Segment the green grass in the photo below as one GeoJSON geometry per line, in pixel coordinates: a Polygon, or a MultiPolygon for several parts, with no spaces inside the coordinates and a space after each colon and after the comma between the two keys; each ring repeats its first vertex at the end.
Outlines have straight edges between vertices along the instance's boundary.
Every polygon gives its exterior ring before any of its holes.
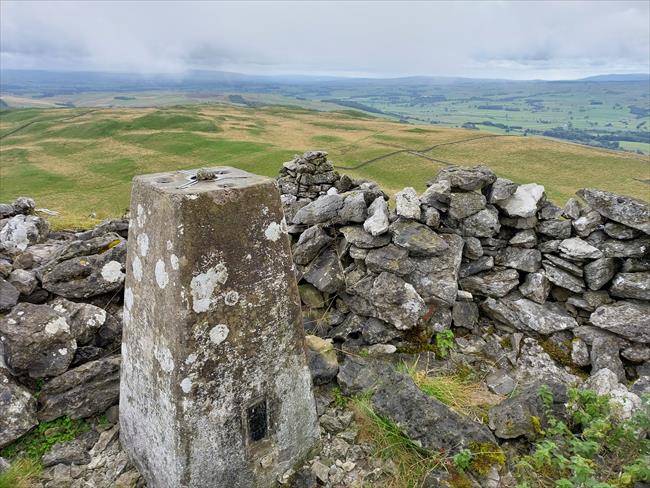
{"type": "Polygon", "coordinates": [[[67,417],[62,417],[55,420],[46,422],[41,422],[35,429],[24,435],[13,443],[0,450],[0,456],[4,457],[10,460],[21,458],[27,458],[39,461],[42,456],[49,451],[54,444],[69,441],[74,439],[80,434],[90,429],[90,427],[84,420],[74,420],[67,417]]]}
{"type": "Polygon", "coordinates": [[[21,458],[12,462],[8,470],[0,474],[0,488],[30,488],[33,486],[33,482],[37,479],[42,470],[42,467],[38,461],[30,458],[21,458]]]}
{"type": "Polygon", "coordinates": [[[401,364],[400,369],[410,376],[421,391],[461,414],[471,417],[478,421],[482,421],[486,418],[489,408],[499,402],[502,398],[489,392],[480,383],[460,374],[446,372],[442,373],[420,369],[416,364],[401,364]]]}
{"type": "Polygon", "coordinates": [[[391,461],[395,467],[395,472],[389,474],[375,486],[385,488],[415,488],[420,487],[422,482],[430,472],[444,468],[446,460],[444,455],[431,453],[421,448],[399,429],[397,425],[389,419],[376,414],[372,406],[371,400],[367,395],[351,399],[350,404],[360,428],[359,435],[360,440],[370,443],[373,447],[373,456],[386,461],[391,461]]]}
{"type": "Polygon", "coordinates": [[[476,131],[408,126],[352,111],[334,112],[317,112],[295,107],[267,106],[260,108],[234,107],[217,104],[202,104],[153,109],[132,108],[90,109],[25,109],[0,111],[0,135],[11,133],[0,140],[0,201],[10,201],[22,194],[35,197],[38,206],[60,211],[61,216],[51,220],[55,229],[67,225],[82,226],[94,223],[91,214],[100,219],[122,215],[129,204],[131,178],[138,174],[220,165],[232,166],[274,178],[283,162],[307,150],[322,149],[328,151],[339,172],[376,181],[392,195],[407,185],[423,192],[427,180],[448,162],[459,164],[487,164],[499,175],[520,183],[537,182],[544,185],[550,198],[561,206],[579,187],[590,186],[647,199],[649,187],[640,180],[650,179],[650,162],[647,156],[602,150],[534,137],[506,136],[469,141],[479,135],[476,131]],[[389,153],[406,149],[420,151],[449,142],[418,155],[406,151],[384,157],[389,153]],[[348,169],[375,158],[382,158],[355,169],[348,169]]]}
{"type": "Polygon", "coordinates": [[[343,142],[343,139],[337,136],[331,135],[320,135],[312,137],[312,140],[317,143],[338,143],[343,142]]]}
{"type": "Polygon", "coordinates": [[[210,132],[216,132],[220,130],[212,121],[202,119],[196,116],[170,113],[163,113],[153,112],[133,120],[127,127],[133,129],[163,130],[176,129],[189,131],[210,132]]]}

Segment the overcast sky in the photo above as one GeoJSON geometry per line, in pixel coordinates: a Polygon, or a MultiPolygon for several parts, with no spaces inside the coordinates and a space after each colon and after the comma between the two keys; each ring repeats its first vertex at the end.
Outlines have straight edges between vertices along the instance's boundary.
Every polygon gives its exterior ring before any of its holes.
{"type": "Polygon", "coordinates": [[[650,72],[650,2],[645,1],[445,2],[207,2],[99,2],[37,2],[1,0],[0,4],[1,68],[146,72],[182,72],[189,69],[212,69],[261,74],[325,74],[351,76],[395,76],[420,75],[486,77],[526,79],[564,79],[604,73],[650,72]]]}

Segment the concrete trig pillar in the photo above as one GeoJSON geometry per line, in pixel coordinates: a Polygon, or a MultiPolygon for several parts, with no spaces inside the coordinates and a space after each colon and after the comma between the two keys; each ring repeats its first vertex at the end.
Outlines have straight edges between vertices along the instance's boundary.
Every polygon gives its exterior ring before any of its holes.
{"type": "Polygon", "coordinates": [[[208,488],[245,488],[273,486],[277,476],[301,461],[318,442],[319,432],[310,376],[305,360],[300,304],[278,190],[272,180],[231,168],[221,167],[199,172],[199,182],[192,172],[169,172],[135,177],[133,182],[125,291],[120,408],[121,442],[151,488],[203,487],[208,488]]]}

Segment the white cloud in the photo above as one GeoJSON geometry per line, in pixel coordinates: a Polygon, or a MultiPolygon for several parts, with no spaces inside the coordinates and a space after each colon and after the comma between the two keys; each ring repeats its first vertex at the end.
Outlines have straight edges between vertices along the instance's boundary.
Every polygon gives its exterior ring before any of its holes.
{"type": "Polygon", "coordinates": [[[421,75],[530,78],[578,77],[600,72],[650,72],[650,11],[648,1],[576,2],[241,2],[37,2],[3,0],[0,5],[0,60],[3,68],[28,68],[160,72],[180,72],[192,68],[230,70],[252,73],[363,74],[374,76],[421,75]]]}

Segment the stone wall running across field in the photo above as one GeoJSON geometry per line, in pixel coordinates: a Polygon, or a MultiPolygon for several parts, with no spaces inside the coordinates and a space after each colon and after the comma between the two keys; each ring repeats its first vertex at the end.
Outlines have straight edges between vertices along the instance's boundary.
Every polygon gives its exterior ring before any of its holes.
{"type": "MultiPolygon", "coordinates": [[[[323,444],[320,456],[278,478],[284,484],[336,487],[375,482],[391,469],[369,459],[372,451],[356,434],[351,412],[332,400],[334,385],[347,395],[374,389],[373,409],[392,420],[423,449],[452,453],[471,442],[497,443],[505,450],[508,439],[532,439],[537,431],[529,419],[539,414],[536,390],[540,382],[551,384],[560,399],[570,384],[611,395],[625,417],[642,407],[640,397],[650,391],[650,207],[647,202],[594,189],[583,189],[561,209],[545,199],[544,186],[533,183],[519,185],[495,175],[488,167],[446,167],[431,179],[422,195],[408,187],[396,195],[394,205],[377,184],[338,175],[325,152],[312,151],[283,164],[278,181],[286,222],[276,227],[291,237],[295,273],[301,296],[308,357],[316,395],[323,444]],[[470,368],[498,401],[483,424],[423,395],[406,375],[385,365],[434,357],[431,361],[440,369],[470,368]],[[453,348],[443,361],[440,348],[453,348]]],[[[91,429],[74,440],[54,447],[41,459],[46,467],[40,486],[133,486],[140,477],[119,444],[117,414],[123,305],[132,298],[124,293],[127,230],[143,216],[133,214],[130,220],[112,220],[84,232],[51,232],[30,198],[20,198],[13,203],[0,205],[0,448],[11,446],[38,424],[65,416],[83,420],[91,429]]],[[[472,487],[514,486],[511,466],[492,467],[488,477],[474,476],[472,487]]],[[[443,486],[444,474],[433,474],[428,486],[443,486]]]]}

